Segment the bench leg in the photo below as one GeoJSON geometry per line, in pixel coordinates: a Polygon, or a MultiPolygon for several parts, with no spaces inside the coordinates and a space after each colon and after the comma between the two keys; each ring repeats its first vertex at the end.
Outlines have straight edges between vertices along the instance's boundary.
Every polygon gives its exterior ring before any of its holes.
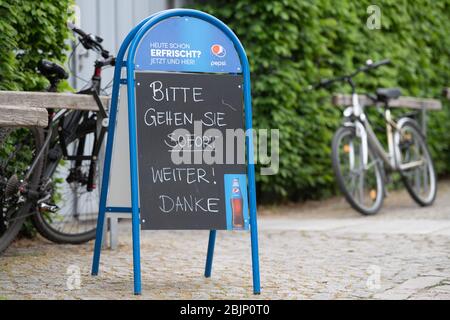
{"type": "Polygon", "coordinates": [[[118,245],[118,231],[119,233],[118,224],[118,220],[119,218],[114,216],[110,216],[109,220],[110,222],[110,249],[113,250],[117,249],[118,245]]]}
{"type": "Polygon", "coordinates": [[[110,222],[109,223],[109,218],[107,213],[105,213],[105,220],[103,224],[102,233],[102,240],[101,245],[102,249],[107,249],[108,245],[107,242],[107,238],[108,226],[110,222]]]}

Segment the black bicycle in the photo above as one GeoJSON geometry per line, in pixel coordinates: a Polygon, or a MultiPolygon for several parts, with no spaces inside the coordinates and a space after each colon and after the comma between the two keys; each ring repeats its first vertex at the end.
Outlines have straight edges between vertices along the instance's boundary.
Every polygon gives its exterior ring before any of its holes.
{"type": "MultiPolygon", "coordinates": [[[[92,95],[99,108],[98,112],[63,109],[59,110],[48,109],[48,128],[0,128],[0,206],[2,210],[0,217],[0,253],[5,250],[17,235],[26,218],[30,217],[38,232],[53,242],[76,244],[87,242],[95,237],[98,210],[99,194],[97,186],[98,178],[98,164],[103,140],[107,130],[107,113],[99,97],[101,89],[102,70],[106,67],[113,66],[116,60],[101,46],[102,38],[87,33],[69,23],[69,28],[78,35],[79,42],[88,50],[92,50],[102,56],[95,63],[94,73],[88,87],[76,93],[92,95]]],[[[42,60],[37,67],[38,71],[50,81],[48,92],[55,92],[58,84],[62,79],[67,79],[68,75],[64,68],[53,62],[42,60]]]]}

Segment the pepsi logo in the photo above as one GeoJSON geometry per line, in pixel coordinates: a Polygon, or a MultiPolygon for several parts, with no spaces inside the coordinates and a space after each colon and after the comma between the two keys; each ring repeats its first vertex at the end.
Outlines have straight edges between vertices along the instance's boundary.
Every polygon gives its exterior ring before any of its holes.
{"type": "Polygon", "coordinates": [[[232,189],[232,193],[239,193],[239,188],[233,187],[232,189]]]}
{"type": "Polygon", "coordinates": [[[220,58],[221,58],[225,57],[226,53],[226,51],[224,47],[218,44],[215,44],[211,46],[211,50],[212,54],[220,58]]]}

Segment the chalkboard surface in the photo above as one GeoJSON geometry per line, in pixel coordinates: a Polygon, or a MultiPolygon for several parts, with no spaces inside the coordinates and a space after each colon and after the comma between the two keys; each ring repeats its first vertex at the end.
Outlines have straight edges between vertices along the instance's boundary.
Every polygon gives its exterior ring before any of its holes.
{"type": "Polygon", "coordinates": [[[136,104],[138,147],[139,189],[141,229],[248,229],[248,210],[245,156],[242,160],[245,149],[243,137],[228,136],[231,130],[239,135],[244,129],[242,75],[147,72],[136,72],[136,104]]]}

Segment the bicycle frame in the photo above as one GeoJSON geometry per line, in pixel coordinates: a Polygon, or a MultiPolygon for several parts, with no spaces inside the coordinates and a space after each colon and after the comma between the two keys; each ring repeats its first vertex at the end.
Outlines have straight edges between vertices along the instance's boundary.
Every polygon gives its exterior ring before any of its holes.
{"type": "MultiPolygon", "coordinates": [[[[399,164],[400,155],[394,146],[400,142],[398,140],[401,133],[400,129],[405,121],[412,121],[408,118],[401,118],[397,123],[392,119],[391,110],[385,105],[384,116],[386,124],[386,133],[388,145],[388,150],[386,151],[375,134],[369,121],[364,111],[364,106],[360,105],[358,94],[355,92],[352,93],[352,105],[344,110],[344,117],[347,118],[343,126],[355,127],[357,136],[361,138],[361,150],[364,169],[368,169],[369,164],[368,161],[369,146],[377,157],[382,160],[384,165],[391,170],[404,170],[413,168],[422,165],[423,159],[405,164],[399,164]]],[[[350,145],[351,154],[354,154],[353,150],[353,145],[350,145]]]]}
{"type": "Polygon", "coordinates": [[[54,127],[59,124],[59,119],[65,115],[68,111],[69,110],[63,109],[58,112],[51,120],[48,126],[48,131],[47,131],[45,140],[43,145],[34,159],[27,172],[25,176],[25,180],[28,180],[35,168],[38,162],[44,154],[48,148],[49,144],[52,139],[54,127]]]}
{"type": "MultiPolygon", "coordinates": [[[[100,151],[107,129],[106,122],[103,120],[108,117],[104,107],[98,95],[97,90],[99,90],[101,81],[101,68],[96,61],[96,66],[91,87],[76,94],[88,94],[92,95],[99,108],[97,115],[97,122],[91,155],[83,155],[84,145],[84,138],[83,138],[74,155],[69,155],[67,149],[66,142],[66,136],[64,132],[64,121],[71,112],[74,118],[74,123],[77,127],[81,117],[87,112],[79,110],[75,110],[63,109],[54,114],[53,110],[49,110],[49,123],[43,144],[26,173],[24,181],[27,181],[30,177],[40,159],[48,154],[51,142],[59,141],[62,154],[57,156],[57,159],[52,160],[52,166],[47,166],[42,174],[41,181],[37,195],[35,189],[28,189],[28,193],[35,196],[40,197],[40,193],[45,190],[49,180],[61,159],[72,160],[76,160],[76,166],[80,166],[83,160],[90,160],[89,175],[87,185],[88,190],[91,191],[95,186],[94,176],[95,178],[96,165],[100,151]],[[54,137],[57,133],[58,137],[54,137]]],[[[41,198],[38,202],[46,201],[46,198],[41,198]]]]}

